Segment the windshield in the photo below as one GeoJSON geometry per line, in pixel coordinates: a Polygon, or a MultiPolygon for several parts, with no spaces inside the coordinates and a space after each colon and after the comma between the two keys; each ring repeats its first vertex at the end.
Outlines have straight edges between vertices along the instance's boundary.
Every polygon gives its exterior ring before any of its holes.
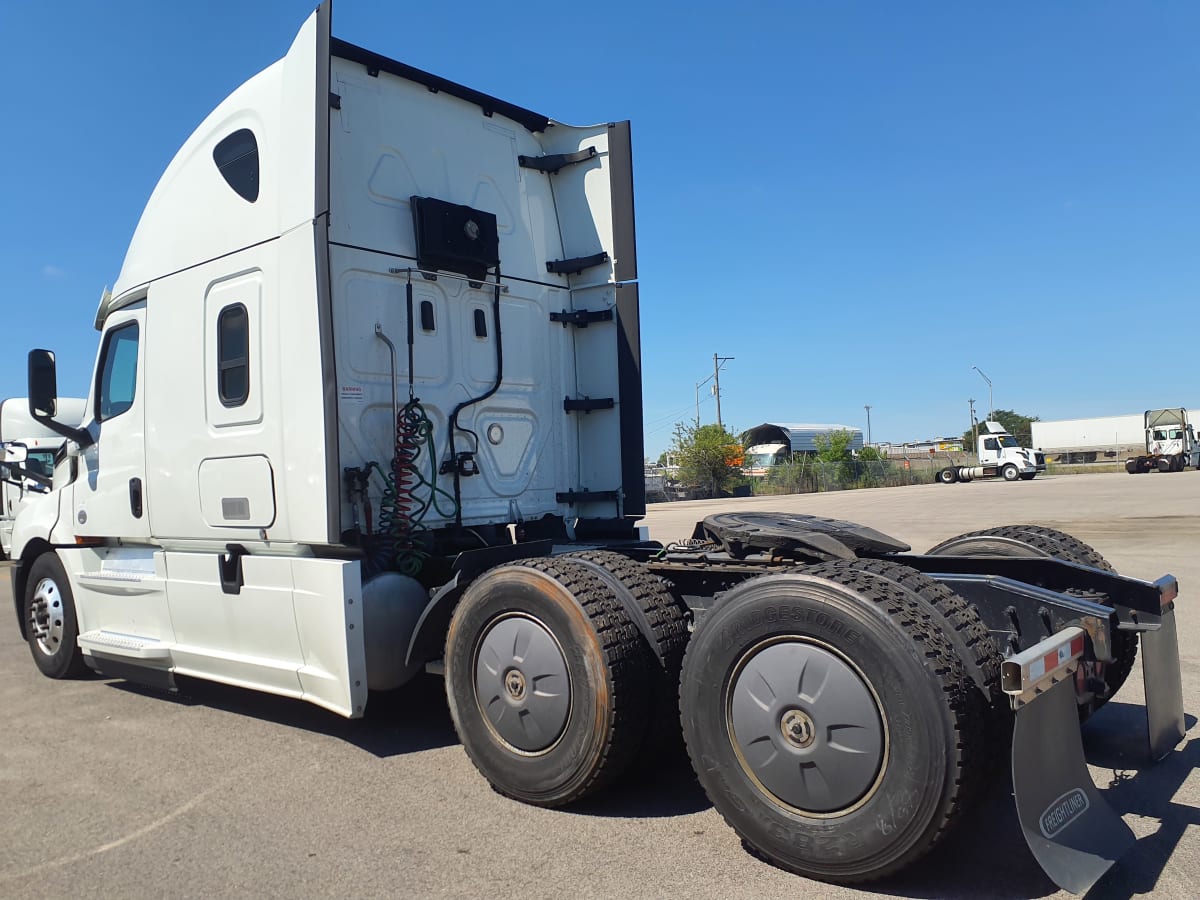
{"type": "Polygon", "coordinates": [[[53,472],[55,452],[51,450],[29,450],[24,468],[36,475],[48,478],[52,477],[53,472]]]}
{"type": "Polygon", "coordinates": [[[777,460],[776,454],[772,453],[758,453],[754,454],[746,454],[743,465],[754,468],[758,468],[771,466],[775,464],[777,460]]]}
{"type": "Polygon", "coordinates": [[[1007,448],[1010,447],[1016,448],[1021,446],[1020,445],[1016,438],[1011,435],[1003,435],[999,437],[1000,446],[1007,448]]]}

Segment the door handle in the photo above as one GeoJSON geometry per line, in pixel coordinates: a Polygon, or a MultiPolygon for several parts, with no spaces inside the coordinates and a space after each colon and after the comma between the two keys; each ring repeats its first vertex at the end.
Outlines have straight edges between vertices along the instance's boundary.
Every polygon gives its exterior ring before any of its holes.
{"type": "Polygon", "coordinates": [[[140,519],[143,514],[143,493],[142,480],[136,477],[129,480],[129,491],[131,512],[134,518],[140,519]]]}

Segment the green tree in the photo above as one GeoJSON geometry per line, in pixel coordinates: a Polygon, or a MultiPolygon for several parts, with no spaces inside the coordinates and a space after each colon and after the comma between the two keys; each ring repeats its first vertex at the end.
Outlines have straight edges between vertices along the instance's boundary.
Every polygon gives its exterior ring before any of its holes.
{"type": "Polygon", "coordinates": [[[814,444],[816,448],[816,460],[827,476],[832,476],[840,486],[851,486],[856,481],[857,469],[852,448],[853,432],[843,429],[815,435],[814,444]]]}
{"type": "MultiPolygon", "coordinates": [[[[989,419],[998,422],[1004,427],[1006,431],[1014,436],[1023,447],[1029,447],[1032,443],[1032,436],[1031,422],[1040,421],[1039,416],[1027,416],[1011,410],[996,410],[989,419]]],[[[976,450],[974,429],[968,429],[963,436],[964,447],[973,451],[976,450]]],[[[979,419],[982,434],[985,416],[979,419]]]]}
{"type": "Polygon", "coordinates": [[[825,463],[831,463],[847,461],[853,459],[852,447],[853,433],[848,430],[837,430],[822,434],[814,435],[814,444],[817,448],[816,457],[818,461],[825,463]]]}
{"type": "Polygon", "coordinates": [[[744,451],[738,439],[723,427],[713,424],[698,426],[678,422],[675,427],[673,453],[679,466],[679,478],[684,484],[706,490],[716,497],[734,478],[739,477],[744,451]]]}

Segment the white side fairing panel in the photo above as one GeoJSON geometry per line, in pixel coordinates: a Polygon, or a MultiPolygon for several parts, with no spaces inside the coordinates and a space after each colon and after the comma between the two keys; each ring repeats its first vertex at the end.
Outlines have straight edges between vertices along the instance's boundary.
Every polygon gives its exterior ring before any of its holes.
{"type": "Polygon", "coordinates": [[[222,587],[218,554],[166,553],[166,562],[170,576],[170,617],[176,634],[171,653],[174,671],[306,700],[349,717],[361,715],[367,701],[358,563],[345,561],[261,556],[242,557],[242,583],[235,592],[222,587]]]}

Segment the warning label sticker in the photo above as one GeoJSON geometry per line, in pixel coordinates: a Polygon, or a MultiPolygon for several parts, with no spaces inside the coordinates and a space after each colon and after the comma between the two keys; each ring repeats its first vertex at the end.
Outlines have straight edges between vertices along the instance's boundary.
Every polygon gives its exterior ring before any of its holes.
{"type": "Polygon", "coordinates": [[[363,387],[359,385],[340,385],[340,403],[361,403],[365,402],[365,395],[363,387]]]}

